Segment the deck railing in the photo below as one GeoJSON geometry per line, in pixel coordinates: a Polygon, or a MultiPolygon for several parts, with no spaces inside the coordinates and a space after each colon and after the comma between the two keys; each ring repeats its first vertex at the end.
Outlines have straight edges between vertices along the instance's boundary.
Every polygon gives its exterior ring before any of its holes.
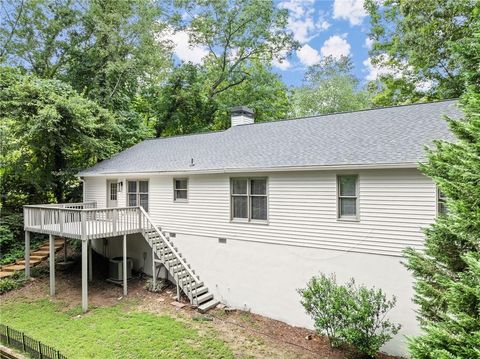
{"type": "Polygon", "coordinates": [[[55,235],[78,239],[93,239],[106,237],[141,232],[141,213],[138,207],[104,208],[96,208],[96,202],[86,202],[84,203],[54,204],[48,205],[28,205],[24,206],[24,229],[28,231],[55,235]]]}

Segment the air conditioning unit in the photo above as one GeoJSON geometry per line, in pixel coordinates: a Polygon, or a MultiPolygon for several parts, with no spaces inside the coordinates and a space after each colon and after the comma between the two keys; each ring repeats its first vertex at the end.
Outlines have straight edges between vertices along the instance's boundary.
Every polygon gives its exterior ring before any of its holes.
{"type": "MultiPolygon", "coordinates": [[[[115,257],[110,259],[109,264],[109,279],[112,281],[123,281],[123,257],[115,257]]],[[[131,258],[127,256],[127,279],[131,279],[132,277],[132,272],[133,262],[131,258]]]]}

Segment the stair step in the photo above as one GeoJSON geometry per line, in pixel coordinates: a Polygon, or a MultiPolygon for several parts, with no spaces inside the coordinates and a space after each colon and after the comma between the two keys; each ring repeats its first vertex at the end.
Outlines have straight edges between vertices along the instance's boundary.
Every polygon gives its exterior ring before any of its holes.
{"type": "Polygon", "coordinates": [[[43,260],[49,257],[47,256],[49,255],[39,255],[31,254],[30,256],[30,260],[43,260]]]}
{"type": "Polygon", "coordinates": [[[206,302],[212,299],[213,299],[213,294],[207,292],[199,296],[197,296],[195,304],[201,305],[201,304],[206,302]]]}
{"type": "Polygon", "coordinates": [[[47,250],[40,250],[36,251],[32,253],[31,254],[31,255],[42,256],[47,256],[49,255],[49,251],[47,250]]]}
{"type": "Polygon", "coordinates": [[[204,286],[201,287],[196,289],[195,286],[190,292],[188,285],[184,287],[188,292],[190,297],[192,298],[196,296],[197,297],[198,297],[208,292],[208,287],[204,286]]]}
{"type": "Polygon", "coordinates": [[[213,299],[210,300],[198,306],[198,309],[200,313],[205,313],[209,310],[217,306],[220,302],[220,301],[213,299]]]}
{"type": "Polygon", "coordinates": [[[0,272],[0,279],[1,279],[12,276],[13,274],[13,272],[8,272],[3,270],[1,271],[0,272]]]}
{"type": "MultiPolygon", "coordinates": [[[[38,259],[32,259],[31,257],[30,261],[30,265],[33,266],[34,266],[42,262],[42,260],[38,259]]],[[[16,264],[21,265],[25,265],[25,260],[20,260],[16,262],[16,264]]]]}
{"type": "Polygon", "coordinates": [[[11,265],[3,267],[2,270],[3,271],[12,272],[17,271],[21,271],[25,269],[24,265],[18,265],[14,264],[16,265],[11,265]]]}

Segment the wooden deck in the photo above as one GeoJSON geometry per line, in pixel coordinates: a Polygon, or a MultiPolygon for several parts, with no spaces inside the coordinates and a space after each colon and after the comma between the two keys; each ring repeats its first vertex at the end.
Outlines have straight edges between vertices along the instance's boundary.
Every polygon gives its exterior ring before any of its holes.
{"type": "Polygon", "coordinates": [[[106,208],[95,208],[95,202],[89,202],[78,204],[44,205],[38,205],[24,206],[24,227],[25,231],[33,232],[84,240],[110,237],[141,232],[146,225],[145,220],[138,207],[106,208]]]}

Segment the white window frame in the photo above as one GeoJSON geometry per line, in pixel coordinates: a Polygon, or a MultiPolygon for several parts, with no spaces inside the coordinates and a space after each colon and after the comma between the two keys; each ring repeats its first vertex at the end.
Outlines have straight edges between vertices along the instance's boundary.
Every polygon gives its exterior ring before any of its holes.
{"type": "Polygon", "coordinates": [[[189,179],[184,177],[182,178],[173,178],[173,201],[176,202],[184,202],[182,203],[188,202],[189,198],[189,179]],[[185,180],[186,182],[186,189],[177,189],[176,186],[176,181],[178,181],[179,180],[185,180]],[[186,191],[186,198],[177,198],[176,193],[177,190],[184,191],[186,191]]]}
{"type": "Polygon", "coordinates": [[[269,181],[268,177],[262,176],[257,177],[230,177],[230,222],[249,223],[268,224],[269,218],[269,181]],[[266,206],[267,214],[266,219],[251,219],[251,197],[266,197],[266,206]],[[233,196],[247,197],[247,218],[233,218],[233,196]],[[251,194],[251,180],[265,180],[266,188],[265,195],[251,194]],[[247,180],[247,194],[233,194],[233,180],[247,180]]]}
{"type": "Polygon", "coordinates": [[[441,191],[437,186],[436,191],[436,213],[437,217],[448,213],[448,209],[447,204],[446,202],[447,198],[444,194],[443,197],[441,191]],[[441,202],[445,208],[445,212],[443,212],[440,210],[441,206],[441,202]]]}
{"type": "Polygon", "coordinates": [[[135,193],[136,195],[136,206],[140,208],[140,195],[143,194],[147,194],[147,199],[148,207],[146,211],[147,212],[149,212],[150,208],[150,186],[149,179],[145,179],[139,178],[141,179],[126,179],[126,184],[125,182],[126,188],[126,202],[125,202],[128,208],[130,206],[129,201],[129,195],[135,193]],[[140,192],[140,186],[139,182],[147,182],[148,190],[147,192],[140,192]],[[136,192],[130,192],[129,189],[129,182],[135,182],[136,184],[136,192]]]}
{"type": "Polygon", "coordinates": [[[360,208],[359,204],[360,200],[360,190],[359,182],[360,184],[360,179],[358,174],[344,173],[346,174],[336,174],[336,186],[337,190],[336,191],[337,213],[337,220],[341,221],[345,221],[358,222],[360,219],[360,208]],[[355,177],[356,180],[355,185],[355,196],[340,196],[340,177],[355,177]],[[351,198],[355,199],[355,216],[341,216],[341,199],[346,199],[351,198]]]}

